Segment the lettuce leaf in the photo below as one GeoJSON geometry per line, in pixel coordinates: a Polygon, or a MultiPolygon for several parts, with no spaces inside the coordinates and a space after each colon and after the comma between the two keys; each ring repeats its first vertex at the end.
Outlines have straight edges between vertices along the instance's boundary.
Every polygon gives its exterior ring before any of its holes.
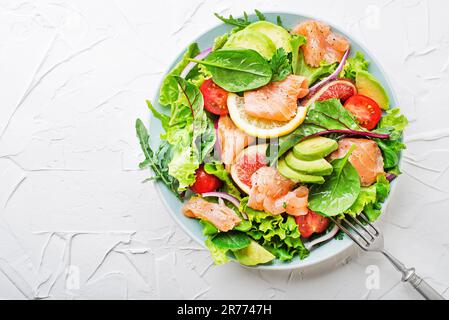
{"type": "Polygon", "coordinates": [[[218,162],[210,162],[212,163],[207,163],[204,165],[204,169],[206,173],[215,175],[216,177],[220,179],[223,183],[222,191],[230,194],[235,197],[239,200],[241,200],[241,194],[231,178],[229,173],[225,168],[223,164],[218,162]]]}
{"type": "Polygon", "coordinates": [[[384,160],[384,169],[390,172],[400,173],[398,166],[400,152],[406,148],[405,144],[402,141],[403,131],[408,124],[407,118],[401,113],[399,108],[395,108],[387,111],[387,114],[382,117],[376,130],[378,132],[385,132],[390,134],[390,139],[385,140],[375,139],[380,149],[381,149],[384,160]]]}
{"type": "Polygon", "coordinates": [[[357,72],[360,71],[368,71],[369,61],[365,60],[364,56],[361,52],[357,51],[354,57],[348,58],[344,66],[342,71],[339,76],[342,78],[346,78],[350,79],[355,80],[357,72]]]}
{"type": "Polygon", "coordinates": [[[349,214],[354,217],[360,214],[364,209],[366,205],[375,203],[376,201],[376,187],[373,185],[369,187],[361,187],[360,192],[356,200],[353,204],[347,211],[346,213],[349,214]]]}
{"type": "Polygon", "coordinates": [[[246,233],[280,260],[285,261],[291,260],[295,255],[299,255],[301,259],[305,258],[309,253],[303,244],[300,238],[300,234],[294,217],[287,215],[273,215],[269,213],[255,210],[247,206],[248,199],[247,197],[241,200],[240,210],[246,213],[252,225],[250,230],[246,233]]]}
{"type": "Polygon", "coordinates": [[[178,84],[173,76],[179,76],[188,64],[190,61],[187,59],[196,57],[200,52],[199,48],[197,43],[192,43],[188,48],[181,59],[177,64],[165,77],[162,83],[159,94],[159,104],[163,106],[167,106],[173,104],[177,100],[179,95],[178,88],[178,84]]]}
{"type": "Polygon", "coordinates": [[[359,196],[355,202],[345,213],[355,217],[363,211],[371,222],[375,221],[381,215],[382,204],[388,196],[390,189],[390,183],[384,175],[378,175],[376,183],[369,187],[362,187],[359,196]]]}
{"type": "Polygon", "coordinates": [[[206,114],[203,107],[204,103],[203,97],[200,91],[196,86],[177,76],[173,77],[181,89],[177,101],[172,104],[172,111],[166,135],[166,139],[173,147],[173,157],[168,166],[169,170],[168,173],[179,181],[179,191],[183,191],[195,182],[195,172],[208,153],[212,150],[215,143],[215,132],[212,121],[206,114]]]}
{"type": "Polygon", "coordinates": [[[205,239],[205,244],[209,250],[211,254],[211,256],[214,261],[216,265],[220,265],[229,262],[229,258],[227,255],[228,250],[226,249],[222,249],[218,247],[213,243],[211,239],[205,239]]]}
{"type": "Polygon", "coordinates": [[[319,67],[311,67],[305,62],[303,50],[299,50],[297,55],[297,59],[295,63],[291,63],[294,65],[293,73],[296,75],[300,75],[306,77],[308,80],[309,87],[311,86],[319,80],[333,73],[336,69],[338,64],[336,63],[328,64],[330,63],[322,62],[319,67]]]}

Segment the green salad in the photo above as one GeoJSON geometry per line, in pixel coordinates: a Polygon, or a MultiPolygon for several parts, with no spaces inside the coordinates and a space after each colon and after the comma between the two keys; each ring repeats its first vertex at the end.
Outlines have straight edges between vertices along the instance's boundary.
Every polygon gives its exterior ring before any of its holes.
{"type": "Polygon", "coordinates": [[[205,244],[217,265],[233,260],[248,266],[307,258],[313,248],[343,238],[333,220],[348,216],[356,220],[363,212],[371,222],[379,218],[383,203],[389,194],[391,181],[400,174],[399,164],[400,154],[405,147],[402,141],[403,131],[409,122],[394,105],[384,86],[370,71],[370,63],[361,51],[351,52],[351,42],[323,22],[312,20],[300,21],[289,29],[283,25],[281,16],[270,22],[258,9],[252,19],[246,14],[238,18],[215,15],[229,26],[228,31],[216,38],[209,48],[201,48],[195,43],[190,45],[173,69],[167,74],[162,82],[157,103],[146,101],[151,114],[161,122],[160,144],[153,150],[150,145],[151,138],[142,120],[136,120],[136,130],[145,159],[139,164],[141,169],[150,168],[153,173],[151,178],[169,189],[182,203],[182,212],[188,218],[197,219],[205,237],[205,244]]]}

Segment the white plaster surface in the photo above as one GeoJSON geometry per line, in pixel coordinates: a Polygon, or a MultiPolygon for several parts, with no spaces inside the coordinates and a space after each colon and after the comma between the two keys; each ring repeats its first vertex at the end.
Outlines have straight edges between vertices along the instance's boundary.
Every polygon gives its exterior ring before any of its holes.
{"type": "Polygon", "coordinates": [[[154,1],[142,0],[0,0],[0,299],[149,299],[170,298],[193,299],[256,299],[263,298],[286,299],[409,299],[420,298],[408,285],[400,283],[399,275],[383,257],[354,250],[352,259],[338,258],[311,270],[273,272],[249,270],[234,264],[214,267],[207,252],[191,240],[170,218],[151,183],[141,184],[149,172],[136,170],[142,157],[133,128],[135,119],[148,117],[144,99],[152,97],[166,67],[178,53],[197,36],[218,23],[212,12],[240,14],[243,10],[292,11],[331,21],[356,37],[376,55],[391,77],[403,111],[412,120],[406,134],[409,149],[404,153],[403,172],[395,193],[382,219],[387,247],[408,265],[413,266],[439,291],[449,298],[449,101],[449,2],[445,0],[379,0],[359,1],[261,0],[257,1],[175,0],[154,1]],[[367,289],[367,266],[379,267],[380,288],[367,289]]]}

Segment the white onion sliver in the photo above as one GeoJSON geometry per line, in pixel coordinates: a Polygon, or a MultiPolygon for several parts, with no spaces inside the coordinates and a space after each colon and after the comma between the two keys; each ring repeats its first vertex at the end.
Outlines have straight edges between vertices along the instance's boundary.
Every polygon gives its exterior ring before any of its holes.
{"type": "Polygon", "coordinates": [[[332,80],[336,79],[341,72],[345,64],[349,54],[350,50],[349,48],[345,53],[341,60],[339,65],[335,71],[330,75],[316,84],[310,88],[309,87],[309,91],[312,91],[321,86],[327,83],[332,80]]]}
{"type": "MultiPolygon", "coordinates": [[[[191,70],[195,67],[197,63],[195,62],[189,62],[189,63],[184,69],[181,73],[180,76],[183,78],[185,78],[191,70]]],[[[196,60],[201,60],[208,56],[212,51],[212,48],[207,48],[196,56],[196,57],[193,58],[196,60]]]]}
{"type": "Polygon", "coordinates": [[[326,241],[334,237],[338,231],[339,229],[340,228],[336,225],[334,225],[334,226],[329,232],[322,236],[310,242],[304,244],[307,250],[309,250],[314,246],[318,244],[326,241]]]}
{"type": "MultiPolygon", "coordinates": [[[[239,208],[240,204],[240,202],[238,199],[231,195],[227,193],[223,192],[208,192],[201,195],[204,197],[216,197],[221,198],[227,200],[232,203],[232,204],[238,208],[239,208]]],[[[248,219],[248,218],[244,212],[241,212],[241,213],[244,218],[244,219],[248,219]]]]}

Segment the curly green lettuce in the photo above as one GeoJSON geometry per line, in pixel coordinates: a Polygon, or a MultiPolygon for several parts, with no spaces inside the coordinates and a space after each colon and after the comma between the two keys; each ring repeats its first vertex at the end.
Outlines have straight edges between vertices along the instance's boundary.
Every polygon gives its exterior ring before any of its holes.
{"type": "Polygon", "coordinates": [[[345,64],[341,73],[340,72],[340,77],[345,78],[351,79],[355,81],[356,75],[358,71],[368,71],[369,61],[365,60],[364,56],[361,52],[357,51],[354,57],[348,58],[345,64]]]}

